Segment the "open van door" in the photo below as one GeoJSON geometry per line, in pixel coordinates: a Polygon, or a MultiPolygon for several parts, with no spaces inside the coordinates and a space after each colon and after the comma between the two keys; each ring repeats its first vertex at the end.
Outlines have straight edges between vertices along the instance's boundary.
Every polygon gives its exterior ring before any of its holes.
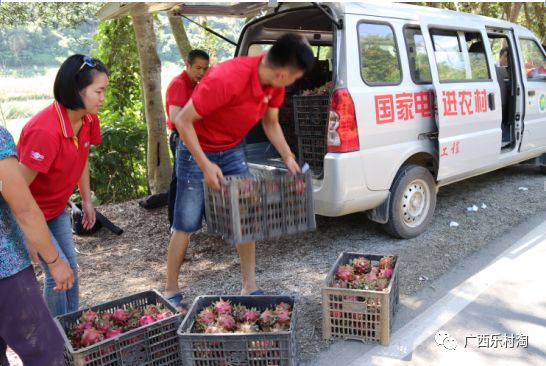
{"type": "Polygon", "coordinates": [[[501,146],[501,128],[502,114],[500,88],[494,77],[494,65],[484,25],[469,24],[445,25],[454,23],[452,18],[441,24],[441,20],[421,21],[421,29],[424,39],[431,71],[435,98],[435,118],[438,129],[438,157],[439,167],[437,177],[438,181],[451,181],[484,169],[495,164],[499,158],[501,146]]]}

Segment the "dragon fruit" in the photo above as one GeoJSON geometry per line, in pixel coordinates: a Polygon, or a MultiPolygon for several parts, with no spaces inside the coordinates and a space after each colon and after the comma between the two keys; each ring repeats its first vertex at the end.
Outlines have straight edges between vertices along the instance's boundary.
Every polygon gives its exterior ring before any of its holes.
{"type": "Polygon", "coordinates": [[[250,308],[252,309],[247,310],[243,317],[243,321],[248,322],[254,323],[257,321],[258,321],[260,314],[255,308],[250,308]]]}
{"type": "Polygon", "coordinates": [[[97,313],[91,310],[89,310],[84,312],[83,312],[81,316],[81,320],[84,322],[88,322],[90,323],[94,322],[97,318],[97,313]]]}
{"type": "Polygon", "coordinates": [[[290,317],[291,313],[288,309],[281,307],[277,306],[277,307],[274,312],[275,317],[276,319],[276,323],[282,325],[288,325],[290,322],[290,317]]]}
{"type": "Polygon", "coordinates": [[[128,318],[128,314],[126,310],[124,309],[116,309],[112,315],[112,318],[115,324],[120,325],[122,325],[128,318]]]}
{"type": "Polygon", "coordinates": [[[218,317],[217,324],[221,327],[228,331],[232,331],[236,329],[237,325],[234,319],[231,315],[227,314],[223,314],[218,317]]]}
{"type": "Polygon", "coordinates": [[[245,322],[241,324],[237,332],[238,333],[255,333],[259,330],[256,324],[251,322],[245,322]]]}
{"type": "Polygon", "coordinates": [[[102,334],[95,329],[94,328],[90,328],[85,330],[81,338],[81,345],[85,347],[92,345],[102,340],[103,337],[102,334]]]}
{"type": "Polygon", "coordinates": [[[214,324],[216,319],[215,315],[213,311],[210,307],[207,307],[200,312],[197,318],[197,321],[202,324],[206,326],[208,326],[214,324]]]}
{"type": "Polygon", "coordinates": [[[352,281],[354,277],[354,271],[351,265],[343,265],[339,266],[336,272],[336,279],[338,279],[344,281],[352,281]]]}
{"type": "Polygon", "coordinates": [[[364,257],[359,257],[353,260],[353,265],[355,273],[362,274],[363,274],[369,271],[371,266],[370,261],[364,257]]]}
{"type": "Polygon", "coordinates": [[[139,320],[139,325],[142,326],[150,324],[154,322],[155,322],[153,316],[149,315],[143,315],[139,320]]]}
{"type": "Polygon", "coordinates": [[[392,256],[384,256],[380,259],[379,264],[379,269],[391,268],[392,269],[394,265],[394,257],[392,256]]]}
{"type": "Polygon", "coordinates": [[[122,332],[122,330],[118,328],[112,328],[114,329],[110,329],[106,334],[105,338],[108,339],[112,338],[121,334],[122,332]]]}
{"type": "Polygon", "coordinates": [[[379,277],[384,277],[382,278],[390,279],[392,277],[393,269],[388,267],[379,271],[379,277]]]}
{"type": "Polygon", "coordinates": [[[230,301],[225,301],[221,299],[220,300],[215,303],[214,302],[214,307],[215,311],[219,314],[227,314],[231,313],[231,305],[230,301]]]}
{"type": "Polygon", "coordinates": [[[376,282],[376,289],[379,291],[381,291],[387,288],[389,283],[388,279],[387,279],[383,277],[379,277],[376,282]]]}

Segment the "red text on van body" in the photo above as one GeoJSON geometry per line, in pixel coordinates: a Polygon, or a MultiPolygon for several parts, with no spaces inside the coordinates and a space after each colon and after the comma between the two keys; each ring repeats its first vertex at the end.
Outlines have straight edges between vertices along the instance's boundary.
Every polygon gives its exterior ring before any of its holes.
{"type": "Polygon", "coordinates": [[[451,155],[456,155],[459,154],[460,150],[460,141],[453,141],[450,148],[449,146],[446,147],[442,147],[441,157],[447,157],[451,155]]]}
{"type": "Polygon", "coordinates": [[[443,116],[458,116],[471,115],[475,113],[483,113],[487,111],[486,89],[471,91],[467,90],[455,91],[442,91],[443,116]]]}
{"type": "Polygon", "coordinates": [[[376,123],[379,124],[390,123],[395,121],[395,119],[403,121],[414,120],[416,115],[420,115],[423,117],[432,117],[432,97],[430,92],[423,91],[421,92],[408,92],[398,93],[394,95],[391,94],[379,95],[374,96],[376,115],[376,123]]]}

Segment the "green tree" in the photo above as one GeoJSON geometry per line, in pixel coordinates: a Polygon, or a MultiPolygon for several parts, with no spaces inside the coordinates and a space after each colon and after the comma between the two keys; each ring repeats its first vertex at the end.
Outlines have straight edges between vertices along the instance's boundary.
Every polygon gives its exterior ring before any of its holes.
{"type": "Polygon", "coordinates": [[[118,19],[100,23],[95,40],[100,44],[93,52],[94,56],[104,62],[109,68],[109,84],[105,101],[100,112],[102,144],[94,148],[91,153],[91,171],[92,185],[98,198],[102,202],[116,202],[141,197],[148,193],[145,160],[146,154],[145,143],[147,134],[143,111],[143,103],[140,79],[140,70],[136,42],[130,16],[118,19]]]}

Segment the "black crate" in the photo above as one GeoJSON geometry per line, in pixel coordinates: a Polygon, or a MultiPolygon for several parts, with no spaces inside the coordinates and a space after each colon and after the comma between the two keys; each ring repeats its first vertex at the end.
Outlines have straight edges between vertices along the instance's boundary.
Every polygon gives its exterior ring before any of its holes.
{"type": "Polygon", "coordinates": [[[377,264],[383,255],[364,254],[347,252],[342,252],[327,275],[322,288],[323,330],[323,339],[338,337],[388,345],[390,341],[390,334],[395,313],[399,298],[399,273],[398,257],[394,255],[394,269],[388,287],[383,291],[340,288],[334,288],[332,285],[338,266],[348,264],[352,260],[362,256],[377,264]]]}
{"type": "Polygon", "coordinates": [[[327,94],[322,96],[293,96],[295,129],[297,136],[326,136],[329,117],[330,98],[327,94]]]}
{"type": "Polygon", "coordinates": [[[316,229],[314,211],[312,177],[309,173],[290,176],[285,174],[261,173],[251,176],[230,176],[226,177],[219,192],[213,191],[204,182],[205,196],[205,208],[208,232],[214,234],[222,236],[225,241],[232,244],[244,243],[250,241],[277,238],[283,235],[304,232],[316,229]]]}
{"type": "Polygon", "coordinates": [[[181,316],[172,305],[155,290],[150,290],[91,307],[90,309],[96,312],[113,312],[117,309],[129,307],[136,308],[144,308],[148,305],[155,305],[160,304],[175,314],[167,318],[122,334],[87,347],[74,350],[67,334],[74,324],[78,324],[81,314],[88,309],[81,310],[56,317],[55,322],[60,330],[65,344],[65,364],[72,366],[116,366],[120,365],[135,366],[173,366],[181,364],[180,355],[180,346],[176,332],[181,322],[181,316]]]}
{"type": "Polygon", "coordinates": [[[279,111],[279,122],[284,135],[286,140],[292,151],[297,153],[298,149],[297,135],[295,129],[294,115],[293,98],[292,100],[293,93],[286,92],[283,105],[279,111]]]}
{"type": "Polygon", "coordinates": [[[326,136],[307,136],[303,135],[298,137],[298,158],[301,164],[307,163],[311,169],[312,173],[314,177],[322,177],[324,166],[324,158],[327,150],[326,143],[326,136]]]}
{"type": "Polygon", "coordinates": [[[239,366],[297,366],[296,341],[296,326],[297,316],[295,302],[295,298],[291,296],[199,296],[193,303],[186,317],[178,329],[178,334],[180,342],[181,356],[185,366],[218,366],[222,365],[239,366]],[[215,334],[191,333],[197,316],[201,310],[219,300],[220,298],[231,301],[232,304],[241,304],[248,307],[255,307],[261,311],[269,307],[273,307],[283,302],[292,306],[291,322],[289,331],[271,332],[262,332],[250,334],[225,333],[215,334]]]}

